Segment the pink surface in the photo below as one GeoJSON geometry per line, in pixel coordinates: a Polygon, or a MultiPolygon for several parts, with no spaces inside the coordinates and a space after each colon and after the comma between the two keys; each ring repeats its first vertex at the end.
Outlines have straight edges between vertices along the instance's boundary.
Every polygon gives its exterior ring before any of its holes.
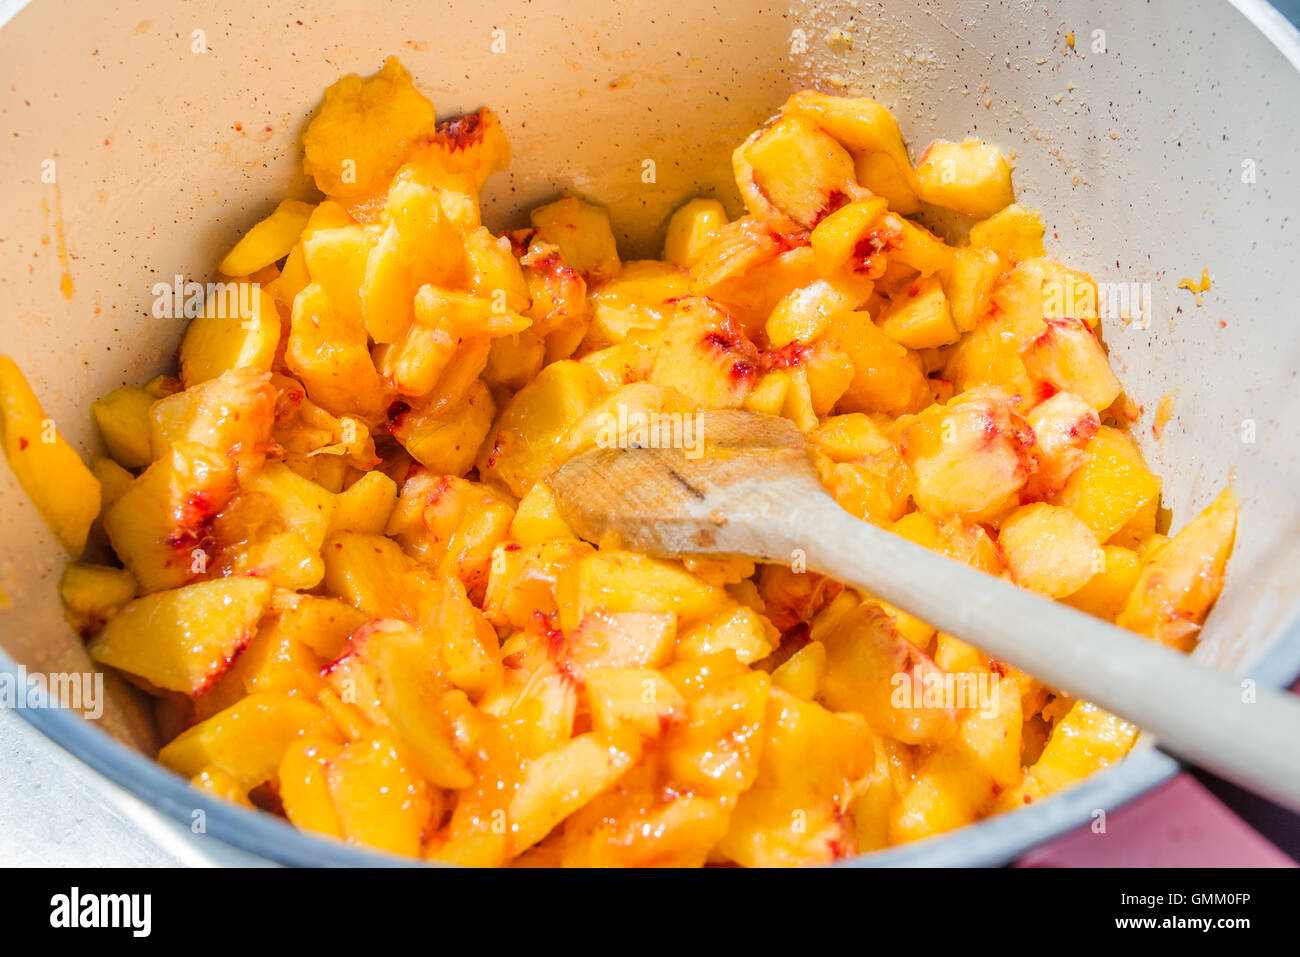
{"type": "Polygon", "coordinates": [[[1183,773],[1157,790],[1108,815],[1104,833],[1094,833],[1088,825],[1026,854],[1016,864],[1024,867],[1293,867],[1297,864],[1239,818],[1190,775],[1183,773]]]}
{"type": "MultiPolygon", "coordinates": [[[[1096,833],[1087,825],[1032,851],[1016,862],[1020,867],[1296,867],[1295,862],[1238,817],[1190,775],[1183,773],[1167,784],[1108,816],[1104,833],[1096,833]]],[[[1300,694],[1300,680],[1290,689],[1300,694]]]]}

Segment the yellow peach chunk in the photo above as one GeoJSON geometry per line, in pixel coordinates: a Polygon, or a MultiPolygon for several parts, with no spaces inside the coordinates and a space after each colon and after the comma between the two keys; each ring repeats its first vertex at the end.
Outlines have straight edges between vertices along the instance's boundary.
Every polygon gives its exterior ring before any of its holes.
{"type": "MultiPolygon", "coordinates": [[[[157,688],[198,695],[218,680],[249,640],[270,599],[271,584],[252,577],[201,582],[137,599],[123,607],[88,646],[91,659],[145,679],[157,688]]],[[[200,764],[187,773],[196,773],[200,764]]]]}
{"type": "Polygon", "coordinates": [[[395,482],[382,472],[372,471],[364,474],[334,499],[335,505],[330,521],[329,533],[346,531],[369,534],[382,534],[397,498],[397,487],[395,482]]]}
{"type": "Polygon", "coordinates": [[[349,842],[400,855],[414,856],[419,855],[425,834],[432,828],[432,820],[441,805],[440,795],[429,786],[408,763],[392,741],[380,732],[373,732],[358,740],[347,743],[327,765],[325,776],[330,797],[338,815],[343,837],[349,842]]]}
{"type": "Polygon", "coordinates": [[[363,197],[379,190],[399,167],[413,142],[436,131],[434,105],[414,88],[409,74],[394,56],[389,58],[378,73],[365,78],[349,73],[326,90],[322,106],[303,134],[304,171],[315,178],[318,188],[328,196],[349,199],[363,197]]]}
{"type": "Polygon", "coordinates": [[[731,602],[709,616],[683,631],[678,637],[677,653],[680,658],[701,657],[729,650],[743,663],[749,664],[766,657],[780,641],[780,635],[771,624],[752,608],[736,602],[731,602]]]}
{"type": "Polygon", "coordinates": [[[621,265],[607,210],[571,196],[534,209],[530,214],[530,221],[544,240],[558,247],[565,263],[578,272],[590,282],[597,283],[611,278],[618,272],[621,265]]]}
{"type": "Polygon", "coordinates": [[[1161,482],[1147,467],[1133,441],[1125,434],[1108,426],[1101,426],[1083,450],[1087,458],[1072,474],[1053,502],[1068,507],[1083,520],[1100,542],[1106,542],[1145,505],[1160,494],[1161,482]]]}
{"type": "Polygon", "coordinates": [[[901,296],[892,302],[879,319],[879,327],[889,337],[907,348],[916,350],[935,348],[956,342],[960,334],[954,320],[948,300],[937,277],[929,277],[915,283],[901,296]]]}
{"type": "Polygon", "coordinates": [[[1141,565],[1136,553],[1126,548],[1107,544],[1102,550],[1104,555],[1104,566],[1080,589],[1065,600],[1067,604],[1107,621],[1113,621],[1123,608],[1137,581],[1141,565]]]}
{"type": "Polygon", "coordinates": [[[929,146],[916,166],[919,196],[923,201],[948,208],[967,216],[987,218],[1015,201],[1010,168],[998,149],[973,138],[958,143],[939,140],[929,146]]]}
{"type": "Polygon", "coordinates": [[[556,596],[560,606],[562,628],[567,632],[576,628],[591,611],[624,612],[642,611],[676,613],[684,620],[696,620],[724,604],[724,590],[708,584],[683,569],[679,564],[625,551],[604,551],[586,556],[562,572],[556,582],[556,596]]]}
{"type": "Polygon", "coordinates": [[[1237,520],[1237,503],[1232,488],[1226,488],[1205,510],[1165,544],[1150,553],[1143,565],[1128,599],[1116,619],[1117,624],[1181,650],[1188,650],[1223,587],[1227,562],[1234,544],[1237,520]]]}
{"type": "Polygon", "coordinates": [[[572,361],[560,361],[549,365],[505,406],[479,452],[477,462],[481,476],[498,478],[517,495],[521,496],[558,465],[557,451],[564,434],[599,398],[605,390],[599,377],[592,369],[572,361]]]}
{"type": "Polygon", "coordinates": [[[305,697],[276,692],[252,694],[182,733],[159,752],[158,760],[165,766],[185,775],[194,775],[207,766],[214,766],[229,774],[246,790],[273,779],[287,749],[296,738],[306,735],[333,737],[334,733],[324,712],[305,697]]]}
{"type": "Polygon", "coordinates": [[[711,199],[697,198],[689,201],[673,213],[668,223],[662,258],[684,268],[689,268],[700,259],[704,251],[716,236],[718,229],[728,221],[725,210],[719,201],[711,199]]]}
{"type": "Polygon", "coordinates": [[[98,632],[113,615],[135,597],[138,586],[133,575],[124,569],[86,563],[72,562],[65,566],[59,585],[60,594],[69,624],[77,634],[88,639],[98,632]]]}
{"type": "Polygon", "coordinates": [[[539,841],[566,817],[611,786],[633,765],[640,755],[640,744],[634,732],[620,730],[609,734],[591,733],[580,735],[529,763],[509,806],[511,845],[514,853],[520,853],[539,841]]]}
{"type": "Polygon", "coordinates": [[[1043,255],[1043,236],[1045,231],[1038,210],[1029,210],[1017,203],[1013,203],[972,226],[968,236],[971,245],[989,249],[1012,264],[1043,255]]]}
{"type": "Polygon", "coordinates": [[[1080,701],[1072,705],[1066,715],[1057,722],[1039,758],[1026,770],[1022,782],[999,796],[998,807],[1006,811],[1038,800],[1122,759],[1132,747],[1138,733],[1135,726],[1089,703],[1080,701]]]}
{"type": "Polygon", "coordinates": [[[1051,598],[1064,598],[1077,592],[1103,569],[1105,557],[1090,529],[1067,508],[1042,503],[1020,507],[1004,520],[998,533],[998,542],[1016,583],[1051,598]]]}
{"type": "Polygon", "coordinates": [[[224,275],[236,277],[248,276],[286,257],[296,244],[314,209],[314,205],[294,200],[283,200],[270,215],[253,226],[222,259],[219,268],[224,275]]]}
{"type": "Polygon", "coordinates": [[[871,731],[860,715],[834,713],[813,702],[803,700],[775,688],[768,699],[762,752],[754,785],[740,796],[719,850],[734,862],[751,867],[792,866],[826,863],[852,853],[853,831],[846,812],[860,785],[875,765],[871,731]]]}
{"type": "Polygon", "coordinates": [[[736,154],[737,182],[749,210],[756,215],[784,215],[805,228],[811,228],[820,217],[861,191],[855,180],[852,157],[836,140],[801,117],[787,116],[758,133],[738,149],[736,154]]]}
{"type": "Polygon", "coordinates": [[[657,671],[646,668],[603,667],[586,669],[583,676],[584,689],[592,718],[592,726],[598,732],[609,734],[624,726],[630,727],[646,737],[658,737],[670,725],[685,718],[685,698],[657,671]]]}
{"type": "Polygon", "coordinates": [[[828,133],[854,155],[856,176],[861,185],[887,199],[892,209],[904,214],[916,212],[919,207],[916,192],[917,182],[903,139],[893,115],[881,104],[871,99],[840,97],[802,90],[788,99],[782,108],[782,114],[803,118],[828,133]]]}
{"type": "Polygon", "coordinates": [[[960,332],[967,332],[974,328],[988,308],[988,299],[1003,268],[1001,261],[994,251],[979,247],[969,246],[955,249],[950,265],[941,273],[945,293],[949,301],[953,320],[960,332]]]}
{"type": "Polygon", "coordinates": [[[277,306],[269,294],[254,283],[226,283],[228,295],[210,298],[206,301],[203,314],[190,323],[180,348],[181,379],[185,386],[189,387],[213,378],[229,370],[241,368],[264,372],[271,369],[281,334],[281,321],[277,306]]]}
{"type": "Polygon", "coordinates": [[[1021,357],[1027,371],[1032,377],[1078,396],[1100,411],[1109,407],[1119,395],[1121,388],[1101,344],[1081,320],[1069,318],[1048,320],[1044,331],[1021,347],[1021,357]]]}
{"type": "Polygon", "coordinates": [[[853,300],[824,280],[819,280],[809,285],[793,291],[781,300],[768,318],[765,326],[770,347],[778,348],[797,342],[808,343],[818,338],[826,329],[834,317],[853,308],[853,300]]]}
{"type": "Polygon", "coordinates": [[[101,495],[100,482],[58,431],[45,413],[17,365],[8,356],[0,356],[0,437],[9,466],[51,531],[70,556],[77,557],[83,551],[92,523],[100,511],[101,495]]]}
{"type": "Polygon", "coordinates": [[[343,838],[342,823],[330,797],[327,774],[331,761],[338,757],[342,746],[326,739],[305,737],[295,741],[288,746],[281,761],[276,777],[280,798],[288,819],[297,827],[337,838],[343,838]]]}
{"type": "Polygon", "coordinates": [[[119,464],[130,469],[143,468],[153,460],[151,440],[150,411],[157,398],[144,389],[130,385],[122,387],[95,401],[91,407],[93,416],[110,454],[119,464]]]}
{"type": "Polygon", "coordinates": [[[887,205],[882,197],[875,196],[846,204],[823,218],[810,233],[810,240],[818,272],[827,277],[856,258],[862,258],[863,243],[870,245],[871,232],[878,228],[887,205]]]}
{"type": "Polygon", "coordinates": [[[903,422],[898,437],[899,449],[915,475],[914,499],[921,508],[937,516],[954,515],[978,522],[993,519],[1010,508],[1029,475],[1028,450],[1033,437],[1008,396],[996,389],[987,388],[961,393],[944,406],[933,406],[920,415],[903,422]]]}
{"type": "Polygon", "coordinates": [[[180,586],[204,574],[210,557],[206,532],[211,521],[229,500],[236,487],[235,470],[230,460],[218,452],[190,442],[176,442],[132,483],[105,512],[103,526],[115,552],[139,582],[144,593],[180,586]]]}

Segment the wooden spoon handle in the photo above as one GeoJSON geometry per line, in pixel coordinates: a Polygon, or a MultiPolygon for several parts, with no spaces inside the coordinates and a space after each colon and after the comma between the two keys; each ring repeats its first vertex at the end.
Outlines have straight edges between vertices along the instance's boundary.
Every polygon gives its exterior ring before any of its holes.
{"type": "Polygon", "coordinates": [[[784,515],[782,536],[791,549],[804,549],[808,568],[860,588],[1074,696],[1089,700],[1156,735],[1163,748],[1271,799],[1300,811],[1300,699],[1264,688],[1247,694],[1245,681],[1213,669],[1179,653],[938,554],[854,518],[824,494],[794,502],[784,515]]]}

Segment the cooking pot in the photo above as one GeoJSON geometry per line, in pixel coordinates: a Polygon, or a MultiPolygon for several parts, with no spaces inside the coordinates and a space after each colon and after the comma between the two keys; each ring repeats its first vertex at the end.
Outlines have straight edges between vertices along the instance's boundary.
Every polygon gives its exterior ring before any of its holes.
{"type": "MultiPolygon", "coordinates": [[[[1013,155],[1018,199],[1043,211],[1050,255],[1091,272],[1101,285],[1107,346],[1141,417],[1134,430],[1164,484],[1164,502],[1177,529],[1230,480],[1242,503],[1238,541],[1227,584],[1195,655],[1266,686],[1283,685],[1300,671],[1300,381],[1300,327],[1295,306],[1300,223],[1300,34],[1261,0],[1055,3],[1014,0],[796,0],[788,4],[480,0],[472,5],[411,0],[320,0],[310,3],[37,0],[13,12],[0,33],[1,175],[5,214],[0,246],[0,347],[18,361],[62,433],[86,454],[100,444],[88,414],[91,398],[170,369],[184,322],[154,315],[155,284],[208,278],[219,255],[284,196],[312,196],[300,166],[299,137],[324,88],[346,72],[370,73],[396,53],[445,117],[486,104],[501,113],[516,158],[484,191],[486,221],[498,229],[519,224],[519,212],[568,188],[609,206],[626,255],[655,253],[668,212],[690,195],[713,194],[739,214],[729,151],[797,88],[873,96],[893,109],[916,157],[931,139],[978,135],[1013,155]],[[1198,296],[1178,284],[1206,270],[1212,285],[1198,296]]],[[[166,815],[188,827],[202,809],[208,836],[272,860],[294,864],[391,863],[391,859],[295,830],[277,818],[207,798],[151,759],[158,743],[148,708],[128,686],[109,677],[102,715],[87,721],[75,709],[25,708],[18,712],[54,742],[161,812],[139,826],[161,828],[166,815]]],[[[65,623],[55,587],[65,558],[8,469],[0,466],[0,641],[4,668],[35,674],[92,672],[81,642],[65,623]]],[[[940,837],[854,859],[851,864],[995,865],[1152,787],[1176,771],[1176,763],[1144,741],[1124,762],[1046,800],[940,837]]]]}

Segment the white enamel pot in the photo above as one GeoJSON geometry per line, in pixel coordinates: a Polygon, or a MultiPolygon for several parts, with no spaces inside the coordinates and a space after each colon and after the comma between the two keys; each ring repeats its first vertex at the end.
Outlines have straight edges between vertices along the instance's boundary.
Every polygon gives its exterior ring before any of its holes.
{"type": "MultiPolygon", "coordinates": [[[[489,224],[512,225],[521,210],[568,187],[609,205],[628,254],[653,252],[667,212],[693,193],[715,194],[738,213],[729,151],[795,88],[873,95],[894,109],[916,157],[931,139],[977,135],[1014,154],[1019,200],[1043,210],[1050,254],[1092,272],[1105,289],[1150,293],[1149,322],[1107,322],[1105,335],[1129,395],[1145,409],[1138,428],[1177,528],[1231,480],[1243,511],[1228,584],[1196,654],[1217,666],[1277,687],[1300,671],[1300,325],[1294,288],[1300,255],[1300,35],[1262,0],[1096,0],[1086,3],[951,0],[813,1],[784,4],[482,0],[471,5],[414,0],[320,0],[310,3],[36,0],[25,6],[8,0],[0,36],[0,198],[0,349],[18,360],[61,432],[87,454],[98,446],[88,403],[124,382],[143,382],[171,364],[183,323],[152,316],[153,285],[177,275],[206,280],[220,253],[286,194],[308,197],[297,140],[323,89],[345,72],[372,73],[388,54],[398,54],[443,116],[489,104],[502,115],[516,159],[484,194],[489,224]],[[1200,305],[1177,283],[1209,269],[1213,284],[1200,305]],[[1151,432],[1158,402],[1171,393],[1172,415],[1157,439],[1151,432]]],[[[45,736],[156,809],[136,821],[146,830],[171,817],[187,827],[201,807],[209,837],[274,861],[298,864],[383,863],[389,859],[296,831],[276,818],[207,799],[152,761],[153,729],[137,697],[116,685],[104,716],[93,722],[63,709],[21,711],[45,736]]],[[[4,668],[46,672],[90,671],[81,643],[65,625],[55,588],[64,557],[7,468],[0,465],[0,635],[4,668]]],[[[851,864],[995,865],[1152,787],[1177,770],[1174,761],[1143,744],[1124,762],[1040,803],[934,839],[855,859],[851,864]]]]}

